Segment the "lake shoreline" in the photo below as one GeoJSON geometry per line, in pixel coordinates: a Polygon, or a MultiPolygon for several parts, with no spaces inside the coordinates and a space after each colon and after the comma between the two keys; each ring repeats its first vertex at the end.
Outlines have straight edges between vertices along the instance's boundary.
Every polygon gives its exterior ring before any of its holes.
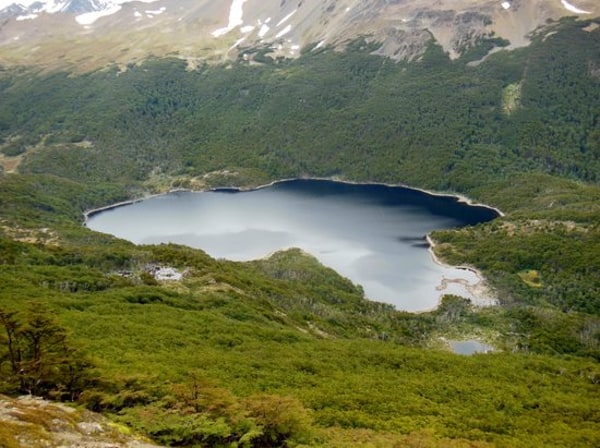
{"type": "Polygon", "coordinates": [[[382,182],[366,181],[365,182],[344,180],[334,177],[293,177],[276,180],[256,186],[248,187],[239,187],[225,186],[206,189],[195,189],[177,188],[162,192],[122,201],[112,204],[87,210],[83,212],[84,220],[84,226],[88,219],[96,214],[118,208],[123,206],[130,205],[152,198],[180,192],[216,192],[220,191],[243,192],[255,191],[271,187],[278,184],[287,182],[300,180],[329,181],[338,182],[343,184],[365,186],[371,185],[388,187],[393,188],[402,188],[427,194],[432,196],[454,198],[460,203],[464,203],[470,206],[477,207],[482,207],[493,211],[498,214],[498,218],[506,216],[499,208],[485,204],[476,202],[472,199],[464,195],[458,193],[442,192],[438,192],[417,187],[413,187],[405,184],[394,184],[382,182]]]}
{"type": "MultiPolygon", "coordinates": [[[[84,220],[83,225],[86,226],[87,220],[97,214],[137,203],[154,198],[174,193],[181,192],[202,192],[201,190],[181,189],[173,189],[168,191],[164,192],[146,195],[142,197],[134,198],[104,206],[86,210],[83,212],[84,220]]],[[[204,191],[210,191],[209,189],[204,191]]]]}
{"type": "MultiPolygon", "coordinates": [[[[470,206],[477,207],[482,207],[493,211],[497,213],[499,218],[506,216],[499,208],[485,204],[477,202],[467,196],[458,193],[450,192],[442,192],[434,191],[399,183],[395,184],[383,182],[369,181],[355,181],[345,180],[335,177],[295,177],[276,180],[254,187],[219,187],[206,190],[184,190],[187,191],[236,191],[240,192],[249,191],[254,191],[270,187],[282,183],[300,180],[331,181],[349,185],[367,186],[369,185],[390,187],[391,188],[403,188],[408,190],[417,191],[432,196],[440,197],[455,198],[460,203],[464,203],[470,206]]],[[[174,190],[174,192],[182,190],[174,190]]]]}
{"type": "Polygon", "coordinates": [[[428,233],[426,236],[426,240],[429,246],[428,251],[433,262],[441,267],[467,271],[475,275],[477,279],[477,283],[473,284],[466,278],[460,278],[445,281],[447,282],[451,281],[460,284],[475,297],[479,304],[475,303],[473,304],[477,306],[493,306],[498,304],[498,300],[495,296],[493,292],[489,287],[485,278],[481,271],[471,266],[463,265],[456,266],[445,263],[435,254],[435,248],[436,244],[428,233]]]}

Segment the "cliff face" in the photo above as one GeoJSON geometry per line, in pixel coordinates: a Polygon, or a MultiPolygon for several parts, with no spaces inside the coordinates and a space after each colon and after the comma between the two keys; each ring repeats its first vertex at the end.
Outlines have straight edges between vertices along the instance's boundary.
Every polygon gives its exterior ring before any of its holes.
{"type": "Polygon", "coordinates": [[[156,448],[157,446],[133,435],[126,429],[93,412],[78,410],[59,403],[53,403],[42,399],[26,396],[14,399],[0,394],[0,446],[8,448],[25,447],[29,448],[44,447],[68,447],[79,446],[89,448],[156,448]]]}
{"type": "Polygon", "coordinates": [[[600,5],[594,0],[528,0],[325,0],[234,0],[230,3],[213,0],[165,0],[137,2],[111,0],[63,5],[61,9],[48,2],[36,2],[27,7],[10,4],[5,0],[0,2],[0,65],[39,65],[64,68],[69,66],[79,70],[93,69],[115,63],[122,66],[153,56],[159,57],[168,55],[187,59],[192,66],[200,60],[224,60],[243,56],[250,49],[267,48],[273,56],[295,57],[307,46],[343,48],[348,42],[359,37],[382,44],[378,53],[400,60],[411,60],[419,57],[432,39],[438,42],[451,57],[456,57],[486,39],[496,39],[513,48],[529,44],[529,34],[541,26],[565,16],[592,18],[600,15],[600,5]]]}

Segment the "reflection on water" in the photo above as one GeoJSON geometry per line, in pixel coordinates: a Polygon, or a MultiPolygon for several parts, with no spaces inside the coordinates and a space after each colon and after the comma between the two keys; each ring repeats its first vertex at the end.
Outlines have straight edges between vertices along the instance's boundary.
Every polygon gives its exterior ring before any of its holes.
{"type": "Polygon", "coordinates": [[[397,308],[412,311],[431,309],[437,305],[441,293],[437,288],[443,278],[464,277],[470,275],[467,271],[446,268],[433,263],[423,238],[430,231],[489,220],[496,216],[494,211],[481,207],[470,207],[451,198],[434,196],[408,189],[378,185],[352,185],[322,180],[297,180],[279,183],[267,188],[244,193],[218,192],[193,193],[181,192],[153,198],[93,215],[86,224],[94,230],[112,234],[139,244],[170,242],[201,248],[214,257],[240,261],[260,258],[280,249],[299,247],[348,278],[362,285],[368,298],[394,304],[397,308]]]}

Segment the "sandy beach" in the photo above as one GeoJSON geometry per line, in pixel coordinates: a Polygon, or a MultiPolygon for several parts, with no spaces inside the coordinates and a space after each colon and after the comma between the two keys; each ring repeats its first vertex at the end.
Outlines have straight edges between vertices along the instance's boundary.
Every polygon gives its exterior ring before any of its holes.
{"type": "Polygon", "coordinates": [[[434,263],[446,268],[453,270],[456,274],[449,278],[443,277],[441,284],[436,288],[443,294],[453,294],[469,298],[475,306],[493,306],[498,304],[498,300],[494,293],[487,284],[484,276],[480,271],[470,266],[455,266],[447,264],[440,260],[435,253],[435,243],[428,234],[426,238],[429,245],[428,251],[434,263]]]}

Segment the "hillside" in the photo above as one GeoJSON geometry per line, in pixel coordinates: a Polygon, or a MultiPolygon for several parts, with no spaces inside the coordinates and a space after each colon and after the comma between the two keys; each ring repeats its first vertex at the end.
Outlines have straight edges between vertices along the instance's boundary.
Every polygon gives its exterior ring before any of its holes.
{"type": "Polygon", "coordinates": [[[294,59],[280,59],[261,46],[248,49],[254,56],[192,67],[179,57],[155,57],[123,69],[118,62],[103,70],[77,72],[3,63],[0,80],[0,392],[11,395],[32,393],[100,412],[161,444],[175,446],[253,446],[588,447],[600,443],[600,366],[600,29],[598,20],[566,19],[550,23],[530,36],[529,46],[489,54],[489,43],[480,42],[461,55],[449,55],[444,46],[428,41],[418,60],[402,61],[382,55],[382,42],[358,37],[341,48],[308,46],[294,59]],[[446,296],[436,310],[415,315],[364,299],[362,289],[295,249],[247,264],[212,259],[201,251],[174,245],[138,246],[82,227],[85,210],[176,188],[205,189],[218,186],[250,187],[283,177],[313,176],[392,183],[463,194],[501,209],[506,216],[479,226],[433,233],[437,255],[450,263],[471,265],[482,271],[500,299],[500,306],[478,309],[459,297],[446,296]],[[465,357],[449,353],[445,340],[474,338],[495,346],[495,353],[465,357]],[[172,267],[185,274],[180,281],[159,281],[151,274],[156,266],[172,267]]]}
{"type": "Polygon", "coordinates": [[[243,58],[253,62],[255,49],[261,49],[274,58],[298,58],[306,47],[343,49],[361,36],[369,43],[381,43],[376,53],[398,61],[412,61],[420,59],[431,43],[436,42],[454,59],[480,46],[481,57],[502,48],[514,49],[527,46],[538,29],[568,16],[589,20],[600,17],[600,8],[595,0],[409,0],[280,0],[233,0],[229,2],[209,0],[147,0],[139,1],[117,0],[59,0],[25,1],[1,0],[0,5],[0,63],[9,66],[34,66],[40,69],[64,69],[81,72],[89,72],[115,63],[122,71],[151,57],[176,57],[193,69],[207,61],[216,63],[243,58]]]}

